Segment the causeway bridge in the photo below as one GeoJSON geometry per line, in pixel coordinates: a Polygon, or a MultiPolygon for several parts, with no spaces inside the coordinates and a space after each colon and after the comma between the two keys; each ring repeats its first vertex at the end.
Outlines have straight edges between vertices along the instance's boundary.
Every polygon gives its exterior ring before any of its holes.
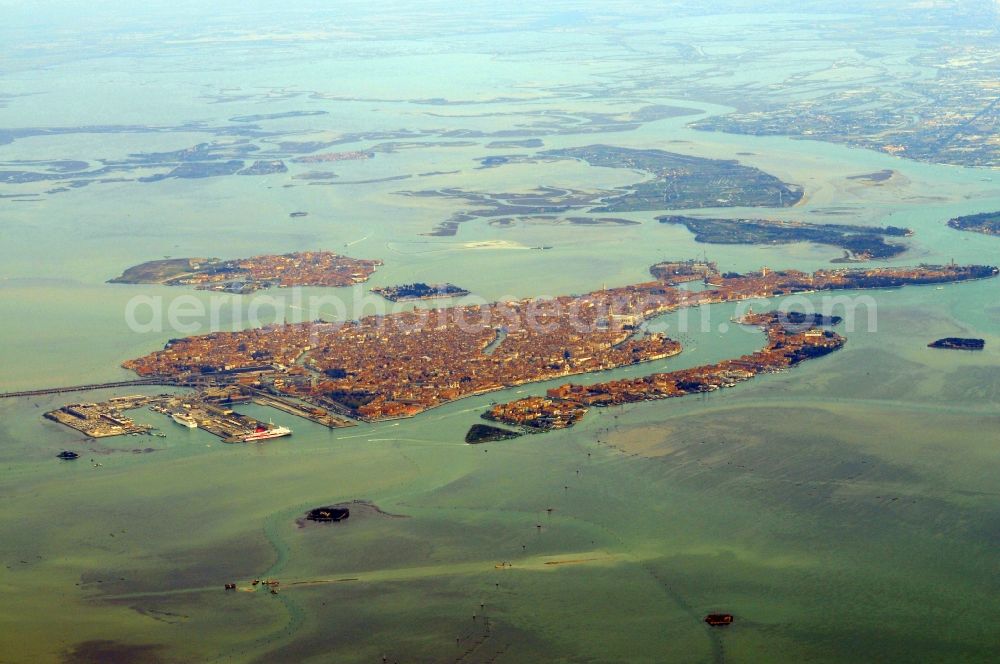
{"type": "Polygon", "coordinates": [[[183,387],[192,386],[190,383],[161,379],[139,379],[133,380],[60,387],[0,393],[0,398],[7,398],[41,396],[53,394],[87,391],[102,389],[139,386],[158,385],[176,387],[183,387]]]}

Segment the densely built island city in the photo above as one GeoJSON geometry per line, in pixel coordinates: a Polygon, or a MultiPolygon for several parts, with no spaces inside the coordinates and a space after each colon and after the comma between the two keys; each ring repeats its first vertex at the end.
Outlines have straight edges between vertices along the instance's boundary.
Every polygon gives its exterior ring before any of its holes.
{"type": "MultiPolygon", "coordinates": [[[[144,382],[198,388],[193,395],[121,398],[100,404],[73,404],[46,414],[49,418],[93,436],[146,433],[149,428],[134,424],[122,411],[143,406],[161,410],[185,426],[199,426],[229,442],[248,442],[287,435],[292,431],[233,413],[231,405],[252,400],[331,427],[410,416],[461,398],[516,386],[665,359],[682,352],[680,342],[643,328],[649,319],[681,308],[820,291],[881,288],[963,281],[997,276],[997,267],[984,265],[922,265],[910,268],[831,269],[812,272],[767,269],[743,274],[719,271],[715,263],[690,260],[651,265],[652,281],[577,295],[414,310],[342,322],[285,323],[235,332],[220,332],[172,340],[164,349],[123,363],[144,382]],[[683,288],[689,282],[701,282],[700,289],[683,288]]],[[[706,366],[586,386],[566,384],[545,394],[491,407],[483,417],[536,432],[573,425],[588,408],[685,395],[733,386],[760,373],[779,371],[839,349],[846,340],[830,329],[838,318],[774,311],[749,314],[737,322],[762,327],[768,344],[758,352],[706,366]]],[[[352,259],[327,252],[305,252],[283,256],[263,256],[235,261],[197,261],[193,259],[147,264],[130,269],[117,281],[140,281],[213,288],[238,283],[243,287],[343,285],[365,281],[381,261],[352,259]]],[[[451,284],[432,287],[422,283],[375,290],[392,299],[422,299],[467,294],[451,284]]]]}

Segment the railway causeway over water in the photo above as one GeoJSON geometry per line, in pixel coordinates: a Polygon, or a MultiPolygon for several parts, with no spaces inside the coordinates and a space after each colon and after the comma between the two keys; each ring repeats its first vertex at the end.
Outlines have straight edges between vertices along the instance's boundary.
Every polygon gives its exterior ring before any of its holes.
{"type": "Polygon", "coordinates": [[[162,379],[136,379],[136,380],[89,384],[85,385],[69,386],[42,389],[7,392],[0,393],[0,398],[29,397],[63,393],[89,391],[94,390],[126,387],[155,385],[177,387],[192,387],[194,384],[162,379]]]}

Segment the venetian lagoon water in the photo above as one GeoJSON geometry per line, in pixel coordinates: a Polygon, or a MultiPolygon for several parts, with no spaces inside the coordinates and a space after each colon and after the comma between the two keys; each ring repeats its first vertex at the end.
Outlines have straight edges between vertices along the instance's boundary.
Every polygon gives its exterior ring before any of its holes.
{"type": "MultiPolygon", "coordinates": [[[[996,280],[961,285],[876,292],[878,330],[853,329],[844,350],[791,371],[708,396],[594,411],[575,429],[485,446],[465,446],[463,434],[490,402],[545,391],[546,383],[460,401],[408,420],[333,431],[260,408],[247,411],[294,427],[293,437],[254,446],[229,446],[144,411],[136,416],[161,427],[167,438],[114,438],[92,443],[40,416],[75,396],[0,401],[0,585],[7,600],[0,607],[0,661],[85,661],[99,653],[126,661],[243,661],[400,662],[988,661],[1000,643],[989,617],[1000,607],[998,598],[1000,309],[996,280]],[[294,520],[312,506],[356,499],[370,500],[397,518],[361,514],[338,526],[299,528],[294,520]],[[988,348],[979,354],[932,352],[926,342],[947,335],[984,337],[988,348]],[[272,576],[283,580],[282,593],[224,593],[222,583],[272,576]],[[709,611],[731,611],[738,621],[726,631],[710,631],[700,620],[709,611]],[[81,451],[79,463],[59,463],[53,456],[63,448],[81,451]]],[[[632,214],[636,227],[494,227],[479,220],[463,224],[455,237],[422,236],[462,206],[446,200],[403,198],[397,191],[454,187],[483,191],[525,191],[540,185],[594,189],[625,185],[641,175],[568,162],[477,169],[487,138],[474,145],[405,150],[330,166],[345,182],[411,174],[411,179],[360,185],[309,186],[283,175],[96,184],[65,193],[0,200],[0,391],[120,379],[120,361],[161,347],[174,331],[136,334],[124,322],[125,303],[138,294],[178,297],[178,290],[104,284],[128,265],[165,256],[233,256],[323,248],[386,261],[369,285],[452,280],[486,299],[582,292],[646,279],[652,262],[708,253],[726,269],[825,267],[837,251],[823,246],[721,247],[695,244],[686,230],[654,223],[655,213],[632,214]],[[470,242],[504,240],[506,248],[470,248],[470,242]]],[[[506,128],[527,111],[619,112],[636,107],[636,100],[552,94],[576,86],[629,80],[628,57],[588,32],[532,30],[430,41],[416,29],[405,37],[351,8],[343,35],[263,40],[263,46],[223,32],[224,20],[195,33],[206,40],[107,55],[72,58],[50,61],[23,42],[1,79],[15,96],[0,112],[3,127],[212,123],[243,114],[325,109],[330,115],[277,120],[275,125],[327,134],[407,128],[506,128]],[[411,101],[435,97],[470,103],[428,107],[411,101]],[[318,91],[324,96],[283,95],[280,90],[318,91]]],[[[893,262],[998,262],[998,239],[948,230],[947,217],[1000,208],[1000,180],[995,172],[929,165],[818,143],[693,132],[687,116],[647,123],[633,132],[544,136],[546,149],[601,143],[738,159],[806,187],[805,203],[767,216],[902,225],[916,229],[912,250],[893,262]],[[845,177],[888,168],[900,175],[879,188],[845,177]]],[[[165,134],[78,134],[25,138],[0,147],[0,159],[120,159],[131,153],[179,149],[216,138],[195,131],[165,134]]],[[[748,352],[761,344],[760,333],[720,329],[734,309],[716,306],[705,324],[683,332],[686,353],[651,368],[680,368],[748,352]]],[[[726,107],[645,93],[641,101],[721,113],[726,107]]],[[[2,194],[42,192],[45,186],[5,184],[2,194]]],[[[749,217],[760,210],[724,209],[707,212],[749,217]]],[[[779,64],[747,77],[785,76],[779,64]]],[[[685,64],[664,59],[664,75],[685,64]]],[[[648,366],[612,373],[639,376],[648,366]]],[[[378,140],[343,146],[363,150],[378,140]]]]}

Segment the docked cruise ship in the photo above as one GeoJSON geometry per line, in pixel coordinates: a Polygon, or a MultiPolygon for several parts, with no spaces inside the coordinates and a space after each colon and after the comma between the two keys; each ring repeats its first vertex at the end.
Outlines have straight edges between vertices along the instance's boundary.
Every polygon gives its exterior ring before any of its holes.
{"type": "Polygon", "coordinates": [[[171,416],[174,421],[179,424],[193,429],[198,427],[197,422],[193,416],[187,413],[181,412],[174,412],[171,416]]]}
{"type": "Polygon", "coordinates": [[[244,442],[253,442],[286,436],[291,434],[293,431],[283,426],[273,426],[269,428],[262,425],[258,425],[255,430],[244,435],[241,439],[244,442]]]}

